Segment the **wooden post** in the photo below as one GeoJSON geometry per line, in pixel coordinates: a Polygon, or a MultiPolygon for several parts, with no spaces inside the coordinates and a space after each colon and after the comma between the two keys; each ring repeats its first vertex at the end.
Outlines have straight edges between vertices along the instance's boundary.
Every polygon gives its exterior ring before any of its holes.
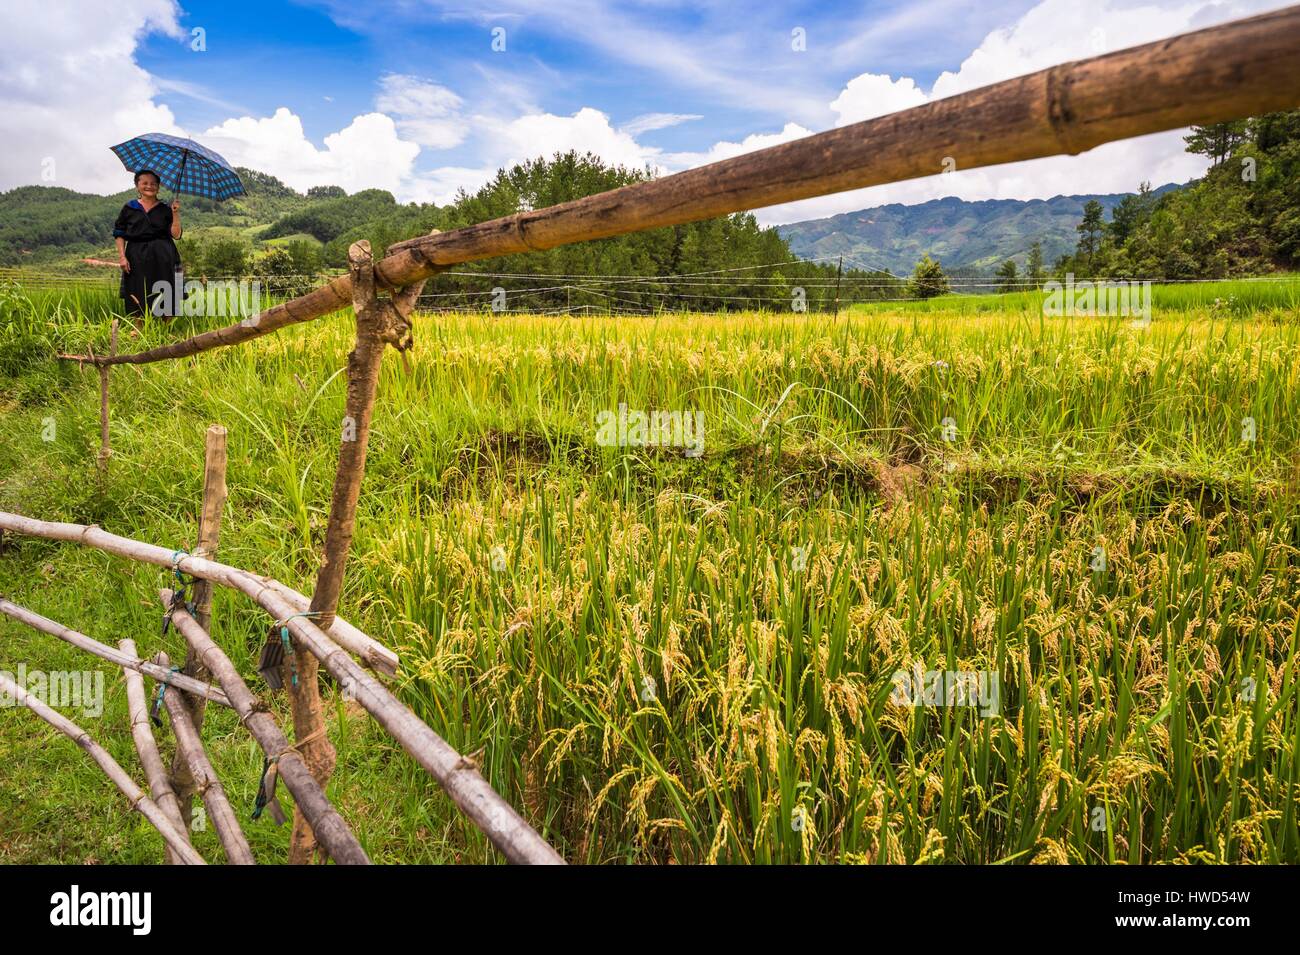
{"type": "MultiPolygon", "coordinates": [[[[180,694],[163,692],[162,699],[170,717],[178,755],[182,755],[188,763],[191,777],[195,781],[224,850],[229,864],[252,865],[255,861],[246,838],[239,826],[237,817],[215,772],[202,746],[201,740],[191,718],[190,711],[180,694]]],[[[167,654],[159,652],[154,661],[165,668],[169,662],[167,654]]]]}
{"type": "MultiPolygon", "coordinates": [[[[97,462],[101,478],[106,474],[111,453],[109,426],[109,373],[111,365],[98,365],[100,388],[100,427],[101,445],[97,462]]],[[[110,337],[110,358],[117,355],[119,320],[115,318],[111,322],[110,337]]]]}
{"type": "MultiPolygon", "coordinates": [[[[374,264],[368,240],[354,242],[348,251],[353,304],[356,315],[356,344],[348,357],[345,414],[341,429],[339,460],[334,482],[324,550],[309,610],[318,628],[328,630],[334,622],[354,530],[356,508],[365,469],[369,432],[382,359],[387,343],[404,353],[411,344],[409,317],[425,284],[422,280],[392,293],[390,300],[379,300],[376,295],[374,264]]],[[[296,739],[305,742],[301,750],[313,777],[324,787],[332,774],[336,759],[335,749],[325,732],[318,677],[319,661],[307,648],[296,642],[293,649],[298,680],[296,686],[289,679],[284,682],[289,691],[296,739]]],[[[317,850],[317,841],[303,812],[295,807],[289,857],[290,864],[308,864],[317,850]]]]}
{"type": "MultiPolygon", "coordinates": [[[[129,668],[123,668],[126,686],[129,715],[133,739],[153,799],[183,837],[189,838],[189,826],[182,817],[178,801],[166,772],[149,720],[147,700],[143,680],[137,672],[129,668]]],[[[136,645],[128,638],[119,641],[120,650],[132,657],[137,657],[136,645]]],[[[178,864],[182,861],[168,845],[165,853],[170,864],[178,864]]]]}
{"type": "MultiPolygon", "coordinates": [[[[301,806],[315,834],[336,864],[369,864],[370,860],[345,822],[328,800],[324,792],[309,771],[299,752],[289,744],[275,719],[240,676],[235,666],[184,608],[177,608],[172,622],[226,691],[241,721],[258,742],[269,760],[275,760],[279,776],[292,795],[296,806],[301,806]]],[[[170,606],[173,592],[164,589],[160,595],[163,605],[170,606]]]]}
{"type": "MultiPolygon", "coordinates": [[[[197,549],[194,556],[212,559],[218,548],[224,508],[227,496],[226,472],[227,466],[227,430],[219,424],[213,424],[207,430],[205,437],[205,477],[197,549]]],[[[173,760],[172,777],[186,825],[190,825],[196,783],[190,771],[189,762],[178,749],[173,760]]],[[[212,589],[210,581],[198,579],[194,588],[195,618],[206,632],[210,632],[212,589]]],[[[195,731],[201,736],[206,704],[205,698],[187,695],[182,698],[189,711],[195,731]]],[[[191,649],[181,672],[202,681],[209,681],[210,675],[197,654],[191,649]]]]}
{"type": "Polygon", "coordinates": [[[181,571],[239,591],[277,620],[287,620],[295,642],[305,646],[356,700],[439,783],[447,794],[509,861],[522,864],[564,864],[564,860],[482,777],[473,761],[462,756],[383,685],[380,679],[359,665],[317,625],[261,577],[219,562],[184,557],[177,563],[173,549],[108,533],[98,526],[43,521],[0,510],[0,528],[15,533],[78,544],[164,568],[178,567],[181,571]]]}
{"type": "Polygon", "coordinates": [[[221,689],[132,656],[112,648],[57,622],[44,617],[5,598],[0,597],[0,613],[34,629],[48,634],[125,669],[136,671],[160,683],[165,683],[191,694],[198,694],[228,707],[232,704],[221,689]]]}

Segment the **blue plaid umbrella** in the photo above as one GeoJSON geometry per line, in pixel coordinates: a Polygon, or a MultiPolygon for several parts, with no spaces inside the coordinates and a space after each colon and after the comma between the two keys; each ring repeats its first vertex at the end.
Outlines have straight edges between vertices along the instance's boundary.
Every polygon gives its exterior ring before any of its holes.
{"type": "Polygon", "coordinates": [[[111,147],[127,169],[135,173],[146,168],[158,174],[161,184],[175,193],[184,193],[220,201],[245,193],[241,180],[222,156],[192,140],[160,133],[148,133],[111,147]]]}

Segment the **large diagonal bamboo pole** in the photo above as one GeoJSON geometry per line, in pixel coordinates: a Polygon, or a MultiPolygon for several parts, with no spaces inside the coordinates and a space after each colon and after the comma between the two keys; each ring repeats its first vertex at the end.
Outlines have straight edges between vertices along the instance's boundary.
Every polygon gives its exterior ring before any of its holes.
{"type": "MultiPolygon", "coordinates": [[[[831,193],[938,174],[947,168],[968,169],[1063,154],[1078,154],[1103,143],[1196,124],[1207,124],[1292,108],[1300,103],[1300,5],[1048,69],[902,111],[672,175],[576,200],[394,245],[375,267],[378,284],[398,289],[456,264],[685,223],[831,193]]],[[[144,363],[185,356],[247,340],[340,310],[351,302],[352,280],[350,274],[246,321],[140,353],[111,357],[67,356],[97,364],[144,363]]]]}
{"type": "MultiPolygon", "coordinates": [[[[189,824],[182,816],[178,800],[164,766],[150,722],[146,694],[142,677],[133,669],[123,668],[128,701],[128,711],[134,743],[154,801],[188,841],[189,824]]],[[[138,657],[134,641],[125,638],[119,641],[119,648],[131,657],[138,657]]],[[[169,862],[178,863],[179,858],[169,846],[166,850],[169,862]]]]}
{"type": "Polygon", "coordinates": [[[138,658],[122,651],[108,646],[57,622],[44,617],[5,598],[0,598],[0,613],[40,631],[56,637],[72,645],[121,667],[143,674],[158,682],[171,685],[190,693],[198,695],[227,707],[231,705],[224,692],[219,688],[138,658]]]}
{"type": "Polygon", "coordinates": [[[120,765],[80,727],[28,693],[26,689],[0,673],[0,690],[8,695],[73,741],[96,763],[128,800],[132,808],[140,812],[158,831],[175,856],[184,864],[203,865],[204,861],[193,848],[182,833],[159,807],[135,783],[120,765]]]}
{"type": "MultiPolygon", "coordinates": [[[[234,865],[254,865],[255,861],[246,837],[239,826],[238,818],[206,753],[188,707],[179,694],[163,691],[161,698],[169,714],[177,751],[187,762],[190,777],[203,801],[226,855],[228,863],[234,865]]],[[[159,653],[155,661],[166,667],[170,661],[165,653],[159,653]]]]}
{"type": "Polygon", "coordinates": [[[302,617],[291,603],[253,574],[215,561],[187,556],[175,562],[173,550],[105,532],[100,527],[38,520],[0,510],[0,530],[49,539],[67,541],[169,569],[174,566],[185,573],[238,590],[277,619],[286,619],[296,643],[306,647],[357,701],[430,775],[511,863],[563,864],[563,860],[479,774],[474,763],[462,756],[390,692],[383,682],[358,664],[309,618],[302,617]]]}
{"type": "MultiPolygon", "coordinates": [[[[172,621],[191,649],[224,688],[241,720],[270,760],[275,761],[278,775],[294,797],[295,805],[301,807],[313,831],[328,854],[337,864],[369,864],[370,860],[347,825],[328,800],[322,788],[309,771],[299,752],[293,748],[264,704],[254,695],[233,664],[207,633],[185,609],[179,608],[172,613],[172,621]]],[[[164,607],[171,607],[172,592],[165,590],[159,593],[164,607]]]]}

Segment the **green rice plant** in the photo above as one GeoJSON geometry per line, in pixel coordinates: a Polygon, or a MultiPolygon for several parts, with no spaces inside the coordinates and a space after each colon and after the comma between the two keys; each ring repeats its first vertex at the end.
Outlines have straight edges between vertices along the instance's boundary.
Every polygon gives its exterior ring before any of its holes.
{"type": "MultiPolygon", "coordinates": [[[[1119,318],[1045,317],[1039,305],[970,311],[965,297],[840,315],[665,315],[627,320],[454,313],[419,316],[410,370],[384,365],[342,614],[402,653],[401,694],[574,862],[1118,863],[1299,861],[1296,660],[1300,549],[1300,326],[1280,313],[1160,305],[1149,328],[1119,318]],[[601,443],[597,421],[620,410],[700,413],[704,454],[667,442],[601,443]],[[900,673],[996,680],[996,703],[901,693],[900,673]]],[[[113,466],[103,483],[91,478],[97,437],[95,375],[63,368],[64,387],[4,408],[0,508],[95,523],[178,548],[193,542],[205,427],[216,420],[230,428],[230,503],[222,555],[309,591],[319,555],[339,434],[351,323],[340,315],[195,359],[113,372],[113,466]]],[[[345,769],[331,789],[381,859],[488,859],[492,853],[426,778],[337,696],[330,696],[345,769]]],[[[72,625],[156,628],[157,570],[25,541],[0,558],[0,590],[72,625]],[[58,587],[29,584],[48,562],[58,587]],[[82,594],[112,595],[90,613],[82,594]]],[[[104,343],[107,311],[37,295],[33,305],[60,351],[104,343]]],[[[217,606],[220,641],[250,674],[267,622],[233,595],[217,606]]],[[[217,322],[197,318],[132,326],[123,347],[141,348],[217,322]]],[[[213,747],[239,780],[253,772],[253,752],[230,726],[213,747]]],[[[21,859],[73,859],[75,850],[33,836],[21,859]]],[[[106,860],[147,860],[135,838],[106,844],[106,860]]],[[[4,721],[0,738],[17,745],[20,725],[4,721]]]]}

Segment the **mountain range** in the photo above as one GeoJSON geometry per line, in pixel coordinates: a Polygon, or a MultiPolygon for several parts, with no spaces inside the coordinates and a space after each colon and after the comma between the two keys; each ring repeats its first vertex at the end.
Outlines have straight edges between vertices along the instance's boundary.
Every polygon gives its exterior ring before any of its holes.
{"type": "MultiPolygon", "coordinates": [[[[897,275],[910,273],[919,259],[927,253],[949,270],[990,272],[1009,258],[1022,268],[1032,242],[1042,242],[1044,262],[1049,266],[1060,256],[1074,252],[1078,239],[1076,228],[1083,215],[1084,204],[1095,198],[1108,213],[1129,193],[1057,196],[1044,200],[1001,199],[969,201],[950,196],[914,205],[890,204],[776,227],[796,255],[807,259],[843,255],[847,267],[885,269],[897,275]]],[[[1154,190],[1156,196],[1182,187],[1171,183],[1154,190]]]]}

